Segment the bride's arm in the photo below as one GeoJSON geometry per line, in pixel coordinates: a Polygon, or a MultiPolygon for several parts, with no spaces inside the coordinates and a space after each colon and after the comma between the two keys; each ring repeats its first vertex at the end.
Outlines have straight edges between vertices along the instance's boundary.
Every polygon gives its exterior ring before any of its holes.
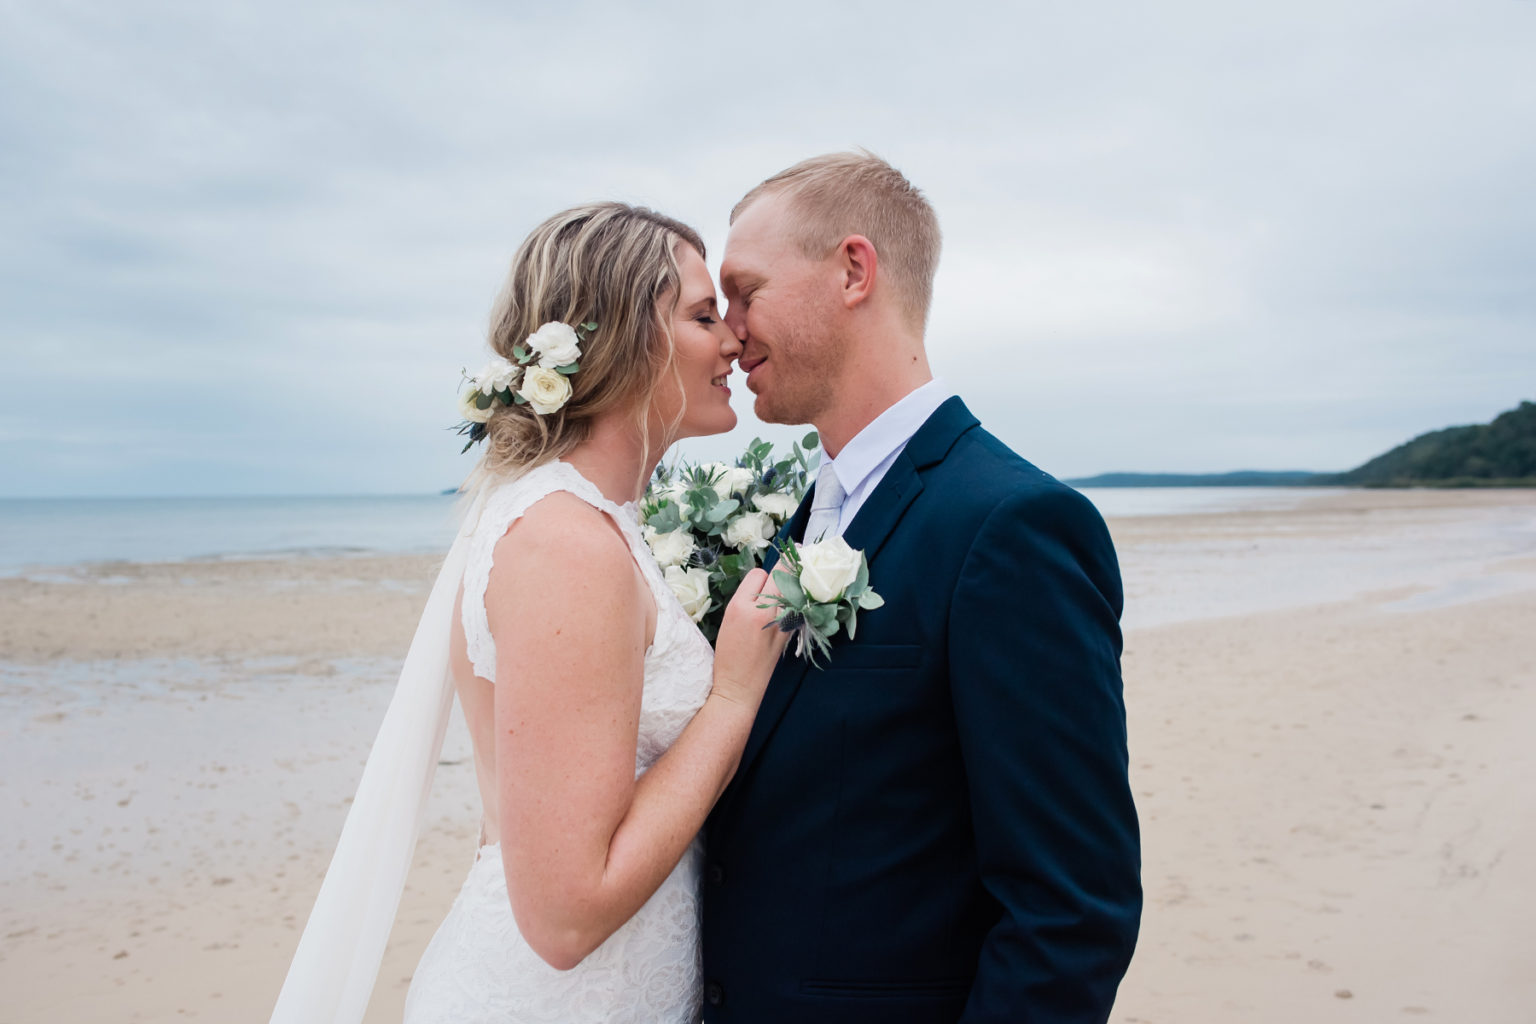
{"type": "Polygon", "coordinates": [[[485,604],[497,651],[496,754],[503,858],[512,909],[520,930],[535,952],[557,969],[571,969],[637,911],[676,865],[736,769],[761,695],[784,640],[777,630],[762,630],[773,614],[753,607],[763,576],[749,579],[727,613],[710,697],[676,742],[638,781],[634,775],[650,594],[624,542],[603,514],[576,500],[556,495],[534,507],[498,544],[485,604]]]}

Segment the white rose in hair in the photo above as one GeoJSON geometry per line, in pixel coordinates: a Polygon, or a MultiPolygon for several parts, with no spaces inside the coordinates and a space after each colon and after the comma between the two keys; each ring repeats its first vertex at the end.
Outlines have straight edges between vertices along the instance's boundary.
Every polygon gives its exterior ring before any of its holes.
{"type": "Polygon", "coordinates": [[[474,383],[483,394],[488,396],[502,390],[510,390],[517,381],[522,371],[521,367],[497,355],[472,378],[474,383]]]}
{"type": "Polygon", "coordinates": [[[752,500],[754,507],[779,521],[783,521],[792,516],[799,503],[791,495],[782,493],[768,493],[755,496],[752,500]]]}
{"type": "Polygon", "coordinates": [[[461,395],[458,402],[458,412],[466,420],[476,423],[486,423],[490,419],[495,403],[490,407],[483,409],[477,408],[476,399],[481,393],[477,387],[469,386],[461,395]]]}
{"type": "Polygon", "coordinates": [[[578,336],[570,325],[559,322],[551,322],[543,325],[533,334],[529,336],[526,342],[527,347],[539,356],[538,365],[543,368],[552,370],[560,366],[578,362],[581,354],[578,336]]]}
{"type": "Polygon", "coordinates": [[[539,415],[552,414],[564,406],[572,394],[572,387],[566,376],[541,366],[532,366],[526,370],[521,388],[517,391],[539,415]]]}
{"type": "Polygon", "coordinates": [[[743,513],[733,520],[723,534],[725,542],[738,550],[748,549],[761,550],[767,546],[775,532],[772,520],[766,513],[759,511],[743,513]]]}
{"type": "Polygon", "coordinates": [[[836,600],[857,578],[863,554],[852,548],[838,535],[815,543],[802,546],[798,549],[802,565],[799,579],[804,591],[815,601],[826,603],[836,600]]]}
{"type": "Polygon", "coordinates": [[[653,529],[648,539],[653,554],[659,565],[665,568],[684,565],[688,562],[696,547],[695,542],[686,529],[681,529],[663,533],[656,533],[653,529]]]}
{"type": "Polygon", "coordinates": [[[709,574],[707,570],[690,568],[686,569],[676,566],[669,566],[664,573],[665,579],[685,611],[695,623],[702,620],[710,607],[709,574]]]}

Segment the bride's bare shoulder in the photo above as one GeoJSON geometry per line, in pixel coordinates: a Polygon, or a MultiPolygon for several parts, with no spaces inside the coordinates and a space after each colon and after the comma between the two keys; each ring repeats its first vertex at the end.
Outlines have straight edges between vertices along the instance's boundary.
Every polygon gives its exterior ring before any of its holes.
{"type": "Polygon", "coordinates": [[[555,491],[539,499],[500,537],[495,546],[489,590],[536,591],[547,600],[553,589],[584,588],[583,581],[610,581],[632,575],[633,559],[620,529],[607,514],[569,492],[555,491]],[[537,588],[517,587],[516,581],[539,580],[537,588]]]}

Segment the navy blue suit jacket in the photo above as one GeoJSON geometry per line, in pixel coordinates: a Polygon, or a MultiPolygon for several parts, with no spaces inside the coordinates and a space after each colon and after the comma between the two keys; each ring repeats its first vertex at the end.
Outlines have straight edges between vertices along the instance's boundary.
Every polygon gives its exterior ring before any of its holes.
{"type": "MultiPolygon", "coordinates": [[[[1105,1022],[1134,947],[1141,907],[1138,825],[1128,784],[1125,721],[1119,665],[1122,594],[1116,556],[1101,518],[1087,499],[1023,460],[982,428],[958,397],[949,399],[915,434],[843,535],[869,558],[872,585],[887,603],[859,616],[856,640],[839,635],[822,669],[787,655],[772,678],[734,780],[707,823],[703,921],[705,1021],[711,1024],[1011,1022],[1105,1022]]],[[[811,502],[809,495],[786,530],[799,537],[811,502]]]]}

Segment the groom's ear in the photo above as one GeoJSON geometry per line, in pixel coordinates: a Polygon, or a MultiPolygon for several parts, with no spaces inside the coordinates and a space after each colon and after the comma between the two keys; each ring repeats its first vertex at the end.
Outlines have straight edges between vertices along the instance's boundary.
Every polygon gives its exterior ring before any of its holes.
{"type": "Polygon", "coordinates": [[[838,251],[842,276],[842,296],[845,307],[850,309],[867,301],[873,293],[878,270],[878,257],[872,242],[863,235],[850,235],[843,240],[838,251]]]}

